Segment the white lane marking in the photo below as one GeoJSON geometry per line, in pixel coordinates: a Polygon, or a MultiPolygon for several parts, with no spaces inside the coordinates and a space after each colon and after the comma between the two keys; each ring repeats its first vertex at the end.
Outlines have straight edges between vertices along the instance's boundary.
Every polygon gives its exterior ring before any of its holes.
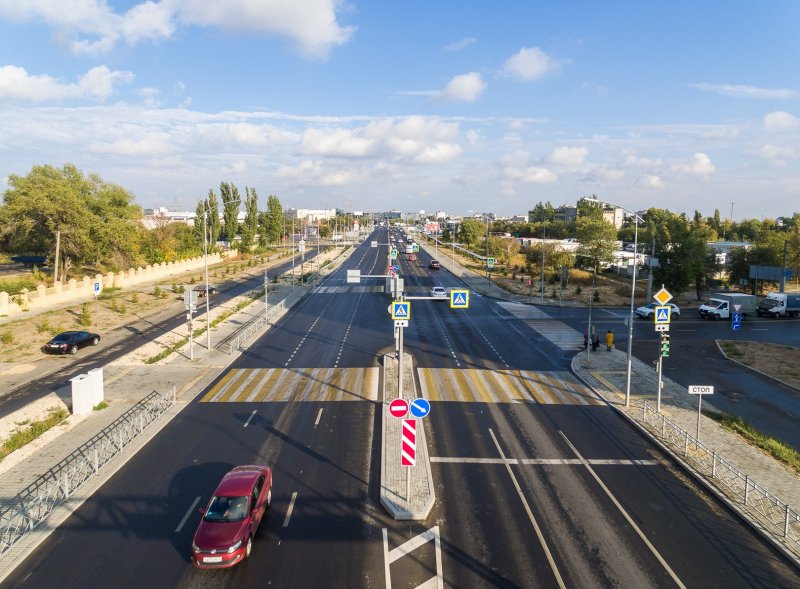
{"type": "Polygon", "coordinates": [[[202,497],[198,496],[195,499],[188,509],[175,530],[175,534],[176,533],[180,532],[183,527],[194,510],[202,497]]]}
{"type": "Polygon", "coordinates": [[[243,426],[244,428],[248,427],[249,424],[257,412],[257,410],[253,410],[251,414],[246,421],[243,426]]]}
{"type": "MultiPolygon", "coordinates": [[[[435,463],[474,464],[499,464],[522,465],[583,465],[584,461],[577,459],[563,459],[559,458],[553,459],[515,459],[455,457],[431,457],[430,461],[435,463]]],[[[592,465],[612,465],[635,466],[655,466],[659,463],[654,460],[604,459],[586,459],[585,462],[592,465]]]]}
{"type": "Polygon", "coordinates": [[[769,331],[769,329],[767,328],[751,328],[747,331],[769,331]]]}
{"type": "Polygon", "coordinates": [[[282,527],[288,527],[288,526],[293,510],[298,493],[296,490],[292,495],[285,519],[282,527]]]}
{"type": "Polygon", "coordinates": [[[576,448],[560,429],[559,433],[564,439],[570,448],[579,459],[583,461],[588,471],[621,513],[652,553],[662,565],[677,585],[683,589],[685,589],[685,585],[681,581],[676,574],[656,549],[631,517],[626,511],[591,467],[587,460],[585,460],[576,448]]]}
{"type": "Polygon", "coordinates": [[[324,409],[320,408],[314,424],[314,428],[316,428],[318,425],[320,421],[321,416],[323,412],[323,410],[324,409]]]}
{"type": "Polygon", "coordinates": [[[417,586],[416,589],[443,589],[443,576],[441,546],[441,538],[439,530],[439,526],[435,526],[430,529],[412,538],[401,545],[391,550],[388,549],[388,529],[383,527],[384,566],[386,581],[386,588],[391,589],[390,564],[405,556],[430,541],[434,541],[435,556],[436,562],[436,576],[432,577],[427,581],[417,586]]]}
{"type": "MultiPolygon", "coordinates": [[[[551,553],[550,549],[526,499],[510,465],[506,462],[505,466],[510,477],[524,506],[526,512],[532,524],[540,543],[545,553],[559,587],[562,589],[567,589],[551,553]]],[[[505,462],[506,458],[498,442],[492,429],[490,427],[489,432],[500,456],[505,462]]]]}

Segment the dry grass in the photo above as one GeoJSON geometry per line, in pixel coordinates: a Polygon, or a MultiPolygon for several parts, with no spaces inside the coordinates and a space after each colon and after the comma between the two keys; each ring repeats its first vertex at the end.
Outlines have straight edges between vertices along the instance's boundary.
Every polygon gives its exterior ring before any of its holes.
{"type": "Polygon", "coordinates": [[[740,342],[736,341],[721,341],[720,344],[722,348],[729,357],[749,367],[774,377],[800,390],[800,348],[785,345],[747,341],[740,342]]]}

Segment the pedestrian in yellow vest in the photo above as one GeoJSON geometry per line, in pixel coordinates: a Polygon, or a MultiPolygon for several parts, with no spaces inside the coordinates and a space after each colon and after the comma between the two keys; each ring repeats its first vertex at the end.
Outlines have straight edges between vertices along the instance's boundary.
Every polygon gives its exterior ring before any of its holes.
{"type": "Polygon", "coordinates": [[[614,337],[613,333],[609,329],[605,337],[605,340],[607,348],[607,351],[611,351],[613,349],[614,337]]]}

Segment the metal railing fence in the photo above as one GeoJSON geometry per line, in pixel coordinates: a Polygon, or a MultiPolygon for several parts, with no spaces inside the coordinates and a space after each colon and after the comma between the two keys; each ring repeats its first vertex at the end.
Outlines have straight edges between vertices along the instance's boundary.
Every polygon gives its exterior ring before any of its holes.
{"type": "Polygon", "coordinates": [[[787,547],[792,553],[800,557],[800,514],[715,451],[706,446],[663,414],[657,412],[650,402],[645,401],[642,410],[642,423],[649,431],[688,463],[704,478],[734,503],[738,504],[764,531],[787,547]]]}
{"type": "Polygon", "coordinates": [[[57,508],[68,501],[76,489],[93,476],[98,475],[101,468],[121,452],[151,424],[169,409],[175,402],[175,391],[173,386],[171,397],[166,397],[154,391],[129,409],[125,413],[14,497],[0,501],[0,554],[5,553],[26,534],[38,526],[57,508]]]}

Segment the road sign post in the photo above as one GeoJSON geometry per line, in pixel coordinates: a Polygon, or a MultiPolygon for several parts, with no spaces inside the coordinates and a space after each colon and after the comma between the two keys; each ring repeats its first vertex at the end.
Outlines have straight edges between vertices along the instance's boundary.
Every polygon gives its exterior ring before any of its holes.
{"type": "Polygon", "coordinates": [[[688,388],[688,393],[698,395],[698,408],[696,432],[696,443],[699,444],[700,440],[700,423],[702,404],[702,395],[709,394],[709,395],[714,393],[714,387],[709,385],[690,385],[688,388]]]}

